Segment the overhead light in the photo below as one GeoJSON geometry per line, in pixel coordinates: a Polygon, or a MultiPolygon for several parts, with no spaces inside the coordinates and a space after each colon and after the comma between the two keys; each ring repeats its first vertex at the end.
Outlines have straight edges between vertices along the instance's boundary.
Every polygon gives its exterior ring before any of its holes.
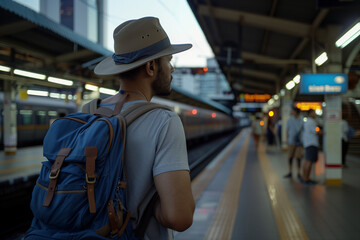
{"type": "Polygon", "coordinates": [[[328,58],[328,57],[326,52],[324,52],[319,56],[315,59],[315,61],[316,65],[320,66],[329,59],[328,58]]]}
{"type": "Polygon", "coordinates": [[[359,22],[356,24],[340,38],[336,41],[335,45],[338,47],[343,48],[346,46],[356,38],[360,35],[360,22],[359,22]]]}
{"type": "Polygon", "coordinates": [[[0,71],[6,72],[10,72],[11,70],[11,68],[9,67],[5,67],[7,66],[0,65],[0,71]]]}
{"type": "Polygon", "coordinates": [[[49,94],[49,92],[48,91],[32,90],[27,90],[27,94],[29,95],[40,96],[48,96],[49,94]]]}
{"type": "Polygon", "coordinates": [[[272,105],[274,103],[274,99],[271,98],[268,102],[269,105],[272,105]]]}
{"type": "Polygon", "coordinates": [[[289,81],[286,85],[286,89],[290,90],[295,86],[295,82],[293,80],[289,81]]]}
{"type": "Polygon", "coordinates": [[[360,104],[360,100],[355,100],[355,104],[358,104],[356,105],[360,104]]]}
{"type": "Polygon", "coordinates": [[[59,99],[60,98],[60,94],[58,93],[50,93],[50,95],[48,95],[52,98],[56,98],[59,99]]]}
{"type": "Polygon", "coordinates": [[[277,94],[273,96],[275,100],[278,100],[279,98],[279,96],[277,94]]]}
{"type": "Polygon", "coordinates": [[[73,81],[65,79],[52,77],[48,77],[48,81],[51,82],[58,84],[69,86],[72,86],[73,85],[73,81]]]}
{"type": "Polygon", "coordinates": [[[116,91],[115,90],[101,87],[100,89],[99,87],[99,92],[104,94],[113,95],[114,95],[118,92],[116,91]]]}
{"type": "Polygon", "coordinates": [[[16,69],[14,70],[14,74],[27,77],[33,78],[41,80],[45,80],[46,79],[46,75],[35,73],[27,71],[16,69]]]}
{"type": "Polygon", "coordinates": [[[293,81],[297,84],[301,83],[300,82],[300,78],[301,79],[300,75],[296,75],[293,79],[293,81]]]}
{"type": "Polygon", "coordinates": [[[85,84],[85,89],[93,91],[98,91],[99,89],[99,87],[91,84],[85,84]]]}

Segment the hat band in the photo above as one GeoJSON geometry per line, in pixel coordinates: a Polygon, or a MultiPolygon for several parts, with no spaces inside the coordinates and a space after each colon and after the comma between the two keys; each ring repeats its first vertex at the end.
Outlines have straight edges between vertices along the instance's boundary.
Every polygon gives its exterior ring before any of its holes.
{"type": "Polygon", "coordinates": [[[116,54],[114,53],[112,57],[116,65],[122,64],[126,64],[131,63],[136,61],[153,55],[169,47],[170,46],[170,42],[168,37],[166,37],[166,38],[160,41],[149,46],[132,52],[121,54],[116,54]]]}

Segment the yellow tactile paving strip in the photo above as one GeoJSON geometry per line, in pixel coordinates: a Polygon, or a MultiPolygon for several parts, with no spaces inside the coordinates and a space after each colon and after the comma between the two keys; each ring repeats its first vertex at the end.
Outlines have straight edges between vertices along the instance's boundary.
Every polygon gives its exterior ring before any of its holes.
{"type": "Polygon", "coordinates": [[[245,167],[249,144],[249,140],[250,134],[248,134],[234,164],[228,179],[223,193],[207,235],[205,239],[224,240],[231,239],[237,212],[240,191],[242,183],[243,175],[245,167]]]}
{"type": "Polygon", "coordinates": [[[200,197],[202,193],[209,184],[211,180],[212,180],[222,164],[228,157],[231,152],[233,151],[236,144],[242,136],[244,134],[244,130],[235,137],[235,139],[229,144],[232,144],[230,148],[226,150],[226,151],[220,161],[217,162],[216,166],[212,167],[214,168],[208,169],[208,168],[201,172],[196,178],[192,180],[191,187],[192,185],[192,190],[195,201],[197,201],[199,197],[200,197]]]}
{"type": "Polygon", "coordinates": [[[258,149],[258,156],[264,177],[272,208],[279,234],[281,240],[298,239],[309,239],[300,220],[299,219],[287,195],[285,190],[282,185],[277,175],[273,169],[271,165],[264,146],[260,142],[258,149]]]}

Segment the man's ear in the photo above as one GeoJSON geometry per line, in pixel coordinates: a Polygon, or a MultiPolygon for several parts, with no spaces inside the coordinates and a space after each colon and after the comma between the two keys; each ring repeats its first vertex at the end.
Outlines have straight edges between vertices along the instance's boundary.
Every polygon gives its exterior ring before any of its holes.
{"type": "Polygon", "coordinates": [[[146,71],[148,75],[152,77],[153,76],[155,75],[155,71],[157,66],[156,67],[156,62],[153,60],[149,61],[148,61],[145,66],[146,71]]]}

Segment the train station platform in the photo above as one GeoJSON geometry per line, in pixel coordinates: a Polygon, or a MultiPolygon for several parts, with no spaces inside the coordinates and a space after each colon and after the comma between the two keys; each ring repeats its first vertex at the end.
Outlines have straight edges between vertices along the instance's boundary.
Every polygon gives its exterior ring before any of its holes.
{"type": "MultiPolygon", "coordinates": [[[[265,240],[270,239],[360,239],[360,159],[353,156],[348,156],[348,168],[343,169],[343,186],[325,186],[325,175],[321,168],[321,157],[311,177],[319,183],[314,185],[304,185],[300,183],[295,174],[291,180],[283,177],[288,171],[287,153],[274,146],[267,146],[262,140],[256,149],[250,129],[246,127],[206,166],[206,168],[192,180],[193,193],[196,200],[196,207],[193,225],[186,231],[179,233],[175,233],[175,240],[212,239],[220,240],[227,239],[265,240]]],[[[0,152],[0,185],[6,181],[10,185],[19,181],[26,182],[28,178],[34,181],[33,176],[37,174],[43,160],[41,146],[18,149],[16,156],[7,156],[0,152]]],[[[24,192],[22,199],[31,197],[31,192],[24,192]]],[[[19,199],[14,205],[20,207],[23,200],[19,199]]],[[[21,239],[24,234],[20,232],[17,239],[21,239]]]]}
{"type": "Polygon", "coordinates": [[[206,239],[249,239],[253,240],[266,239],[360,239],[360,160],[349,155],[348,162],[349,167],[343,170],[343,186],[325,186],[325,175],[317,169],[312,175],[319,184],[313,185],[303,185],[295,176],[291,179],[282,178],[288,171],[287,153],[283,152],[275,147],[267,147],[262,141],[257,149],[252,138],[250,128],[241,132],[206,168],[192,183],[196,206],[193,225],[184,232],[176,233],[175,240],[206,239]]]}

